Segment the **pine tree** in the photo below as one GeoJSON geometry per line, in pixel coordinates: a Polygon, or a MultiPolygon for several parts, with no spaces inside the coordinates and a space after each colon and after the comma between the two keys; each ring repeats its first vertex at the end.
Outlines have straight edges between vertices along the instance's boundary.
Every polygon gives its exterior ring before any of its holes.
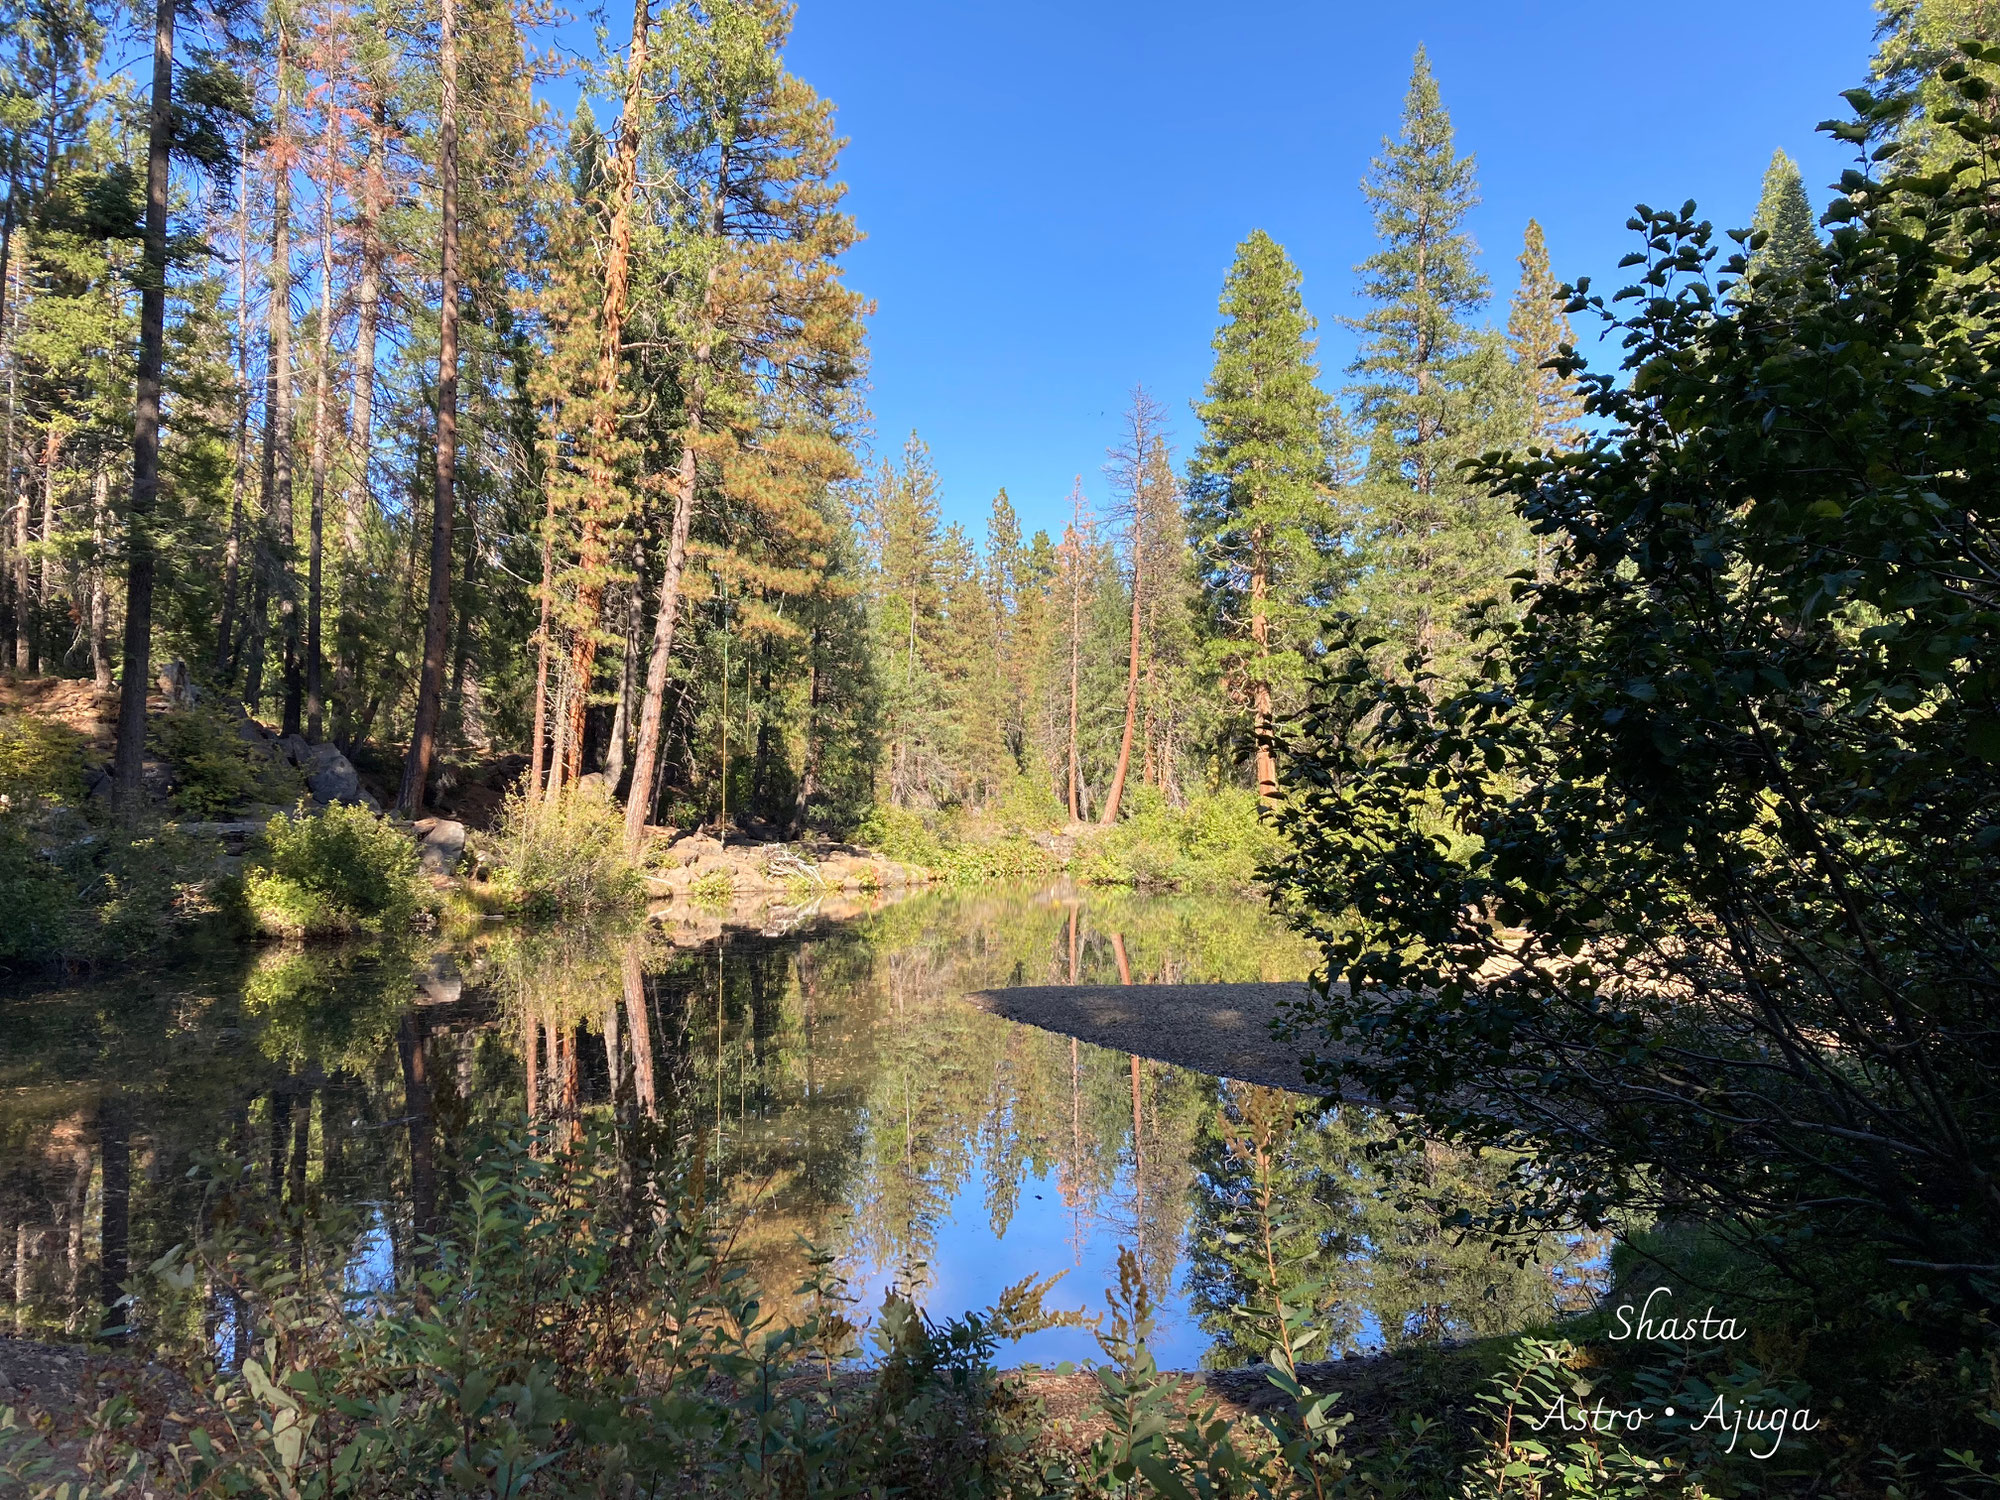
{"type": "Polygon", "coordinates": [[[1519,260],[1521,278],[1510,308],[1508,324],[1508,348],[1519,374],[1525,396],[1525,436],[1530,445],[1551,453],[1576,444],[1583,405],[1574,377],[1548,367],[1564,347],[1574,345],[1574,333],[1565,309],[1562,287],[1552,273],[1543,229],[1535,219],[1529,219],[1519,260]]]}
{"type": "Polygon", "coordinates": [[[1736,291],[1738,301],[1752,301],[1758,295],[1756,283],[1762,276],[1778,281],[1797,274],[1809,261],[1819,244],[1813,211],[1797,163],[1781,149],[1775,152],[1764,176],[1759,204],[1752,223],[1753,237],[1747,275],[1736,291]]]}
{"type": "MultiPolygon", "coordinates": [[[[1916,158],[1908,164],[1930,173],[1960,161],[1976,172],[1984,169],[1983,164],[1968,159],[1964,141],[1948,130],[1940,131],[1929,115],[1938,106],[1963,107],[1961,98],[1937,76],[1946,64],[1965,63],[1959,44],[2000,42],[2000,4],[1994,0],[1876,0],[1883,19],[1877,25],[1878,46],[1871,70],[1881,90],[1908,95],[1913,107],[1896,130],[1896,137],[1916,158]]],[[[2000,66],[1976,61],[1965,65],[1990,83],[2000,82],[2000,66]]],[[[2000,119],[2000,95],[1989,94],[1981,107],[1989,124],[2000,119]]]]}
{"type": "Polygon", "coordinates": [[[1250,710],[1256,787],[1265,798],[1277,793],[1274,729],[1278,701],[1295,693],[1303,673],[1298,649],[1311,631],[1310,608],[1325,584],[1338,524],[1325,492],[1328,471],[1323,439],[1328,403],[1317,386],[1315,324],[1302,303],[1299,274],[1275,239],[1258,229],[1239,246],[1220,301],[1223,322],[1213,340],[1215,362],[1197,410],[1204,434],[1189,469],[1191,520],[1217,643],[1217,664],[1250,710]]]}
{"type": "Polygon", "coordinates": [[[1462,667],[1467,652],[1461,617],[1477,600],[1502,591],[1502,580],[1528,555],[1527,539],[1509,507],[1467,487],[1458,465],[1517,436],[1521,401],[1502,341],[1468,321],[1486,306],[1490,290],[1463,222],[1478,200],[1474,160],[1456,151],[1454,133],[1424,52],[1418,50],[1398,140],[1386,141],[1363,185],[1382,247],[1360,265],[1361,294],[1377,306],[1352,324],[1361,336],[1350,399],[1367,435],[1367,467],[1351,498],[1363,516],[1363,570],[1351,597],[1397,658],[1412,650],[1443,672],[1462,667]]]}
{"type": "Polygon", "coordinates": [[[1130,524],[1127,563],[1131,606],[1125,712],[1117,762],[1099,821],[1107,825],[1117,821],[1139,722],[1142,663],[1149,593],[1148,544],[1158,527],[1153,514],[1173,502],[1173,493],[1158,482],[1164,439],[1165,411],[1141,386],[1135,388],[1124,419],[1125,437],[1111,453],[1110,471],[1115,495],[1130,524]]]}
{"type": "Polygon", "coordinates": [[[669,350],[658,375],[675,400],[668,485],[672,512],[626,814],[627,843],[638,849],[650,807],[686,545],[705,459],[713,467],[729,447],[750,441],[772,403],[810,418],[822,431],[844,435],[852,426],[865,303],[843,284],[840,258],[858,237],[836,174],[840,145],[828,104],[783,65],[792,11],[775,0],[718,0],[704,6],[676,5],[660,16],[663,131],[657,146],[675,174],[675,191],[659,195],[657,233],[675,252],[657,257],[644,284],[635,285],[633,317],[669,350]]]}

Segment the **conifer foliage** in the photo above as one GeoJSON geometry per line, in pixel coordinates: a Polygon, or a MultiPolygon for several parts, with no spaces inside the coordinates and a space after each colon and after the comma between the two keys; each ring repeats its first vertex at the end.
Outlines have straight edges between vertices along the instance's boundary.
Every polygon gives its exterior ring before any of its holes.
{"type": "Polygon", "coordinates": [[[1364,472],[1354,494],[1365,567],[1354,601],[1395,656],[1412,652],[1440,671],[1461,667],[1465,656],[1463,612],[1517,565],[1527,552],[1526,538],[1508,508],[1468,481],[1460,466],[1519,435],[1522,402],[1516,372],[1498,335],[1473,324],[1491,295],[1464,220],[1478,201],[1475,161],[1461,153],[1426,54],[1417,52],[1398,139],[1386,141],[1362,187],[1374,217],[1380,248],[1359,266],[1360,294],[1374,306],[1352,324],[1360,338],[1349,395],[1368,450],[1364,472]]]}
{"type": "Polygon", "coordinates": [[[1276,795],[1275,723],[1279,701],[1295,692],[1302,675],[1297,647],[1311,633],[1310,608],[1323,597],[1337,534],[1327,492],[1329,473],[1323,433],[1330,409],[1317,383],[1315,323],[1303,304],[1300,275],[1280,245],[1260,229],[1241,243],[1224,285],[1213,367],[1196,411],[1204,433],[1190,467],[1191,525],[1206,592],[1218,668],[1248,712],[1256,788],[1265,797],[1276,795]]]}
{"type": "MultiPolygon", "coordinates": [[[[1583,440],[1561,291],[1540,226],[1529,222],[1503,329],[1467,223],[1479,186],[1421,50],[1399,123],[1362,184],[1379,243],[1359,268],[1358,352],[1338,393],[1322,382],[1315,320],[1293,257],[1263,229],[1238,244],[1222,284],[1210,370],[1189,424],[1137,388],[1102,465],[1064,493],[995,495],[972,527],[917,435],[882,459],[863,444],[866,302],[845,280],[858,228],[847,208],[834,108],[787,64],[793,9],[781,0],[636,0],[566,117],[543,107],[538,9],[494,0],[429,0],[393,14],[348,0],[204,0],[134,15],[100,0],[33,0],[0,18],[0,656],[11,670],[123,684],[118,790],[136,806],[155,662],[190,665],[198,690],[365,764],[382,801],[451,807],[468,781],[524,761],[529,801],[601,775],[637,848],[650,825],[746,824],[768,837],[867,828],[869,817],[985,818],[1010,831],[1119,820],[1227,792],[1241,809],[1283,794],[1282,746],[1330,617],[1363,617],[1381,665],[1446,682],[1469,669],[1468,622],[1526,565],[1546,580],[1560,564],[1466,469],[1492,448],[1574,451],[1583,440]],[[144,54],[156,68],[128,79],[106,59],[144,54]]],[[[1978,20],[1965,0],[1913,0],[1890,7],[1879,72],[1912,147],[1929,127],[1928,62],[1945,30],[1978,20]]],[[[1773,162],[1747,296],[1819,245],[1795,166],[1773,162]]]]}
{"type": "Polygon", "coordinates": [[[1820,246],[1812,210],[1797,163],[1782,150],[1775,152],[1763,178],[1759,204],[1752,225],[1755,247],[1748,259],[1745,278],[1738,286],[1737,295],[1748,301],[1756,296],[1756,279],[1762,275],[1778,280],[1794,276],[1806,267],[1820,246]]]}

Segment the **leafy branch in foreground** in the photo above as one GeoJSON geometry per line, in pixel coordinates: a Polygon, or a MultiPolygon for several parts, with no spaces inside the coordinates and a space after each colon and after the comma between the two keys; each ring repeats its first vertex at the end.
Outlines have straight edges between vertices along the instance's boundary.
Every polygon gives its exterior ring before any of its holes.
{"type": "MultiPolygon", "coordinates": [[[[1455,692],[1421,673],[1401,685],[1370,672],[1360,628],[1343,633],[1295,745],[1281,890],[1323,942],[1333,983],[1290,1018],[1317,1082],[1407,1104],[1413,1131],[1523,1154],[1488,1228],[1539,1233],[1649,1214],[1718,1225],[1835,1330],[1871,1320],[1870,1360],[1921,1349],[1928,1366],[1993,1341],[1999,1308],[2000,1006],[2000,540],[1989,477],[2000,465],[2000,183],[1985,128],[1967,105],[1957,169],[1934,175],[1899,170],[1892,146],[1885,178],[1846,173],[1830,239],[1786,272],[1727,260],[1693,210],[1639,212],[1633,309],[1619,320],[1580,284],[1569,311],[1598,310],[1623,336],[1625,378],[1586,376],[1589,411],[1603,435],[1576,453],[1489,456],[1478,475],[1555,544],[1555,576],[1515,581],[1524,619],[1489,618],[1481,680],[1455,692]],[[1748,270],[1756,296],[1728,296],[1748,270]]],[[[1833,132],[1871,146],[1901,107],[1857,91],[1858,120],[1833,132]]],[[[1918,1418],[1943,1441],[1948,1401],[1918,1418]]]]}

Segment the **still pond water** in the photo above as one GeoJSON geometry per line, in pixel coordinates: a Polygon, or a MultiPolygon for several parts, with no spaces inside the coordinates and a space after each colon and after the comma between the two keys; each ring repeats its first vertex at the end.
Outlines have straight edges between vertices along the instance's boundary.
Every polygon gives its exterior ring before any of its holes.
{"type": "MultiPolygon", "coordinates": [[[[1238,1363],[1262,1350],[1239,1326],[1256,1132],[1269,1132],[1269,1181],[1285,1279],[1315,1286],[1322,1347],[1332,1354],[1514,1330],[1589,1299],[1591,1247],[1558,1245],[1527,1266],[1441,1231],[1433,1216],[1379,1188],[1366,1152],[1388,1134],[1378,1115],[1352,1106],[1321,1116],[1306,1101],[1107,1051],[988,1015],[962,1003],[964,991],[1007,983],[1299,979],[1313,956],[1255,903],[1053,891],[932,892],[871,911],[697,914],[634,934],[534,931],[498,922],[448,940],[422,937],[336,950],[229,952],[0,997],[0,1325],[32,1337],[78,1337],[97,1328],[102,1285],[200,1232],[203,1174],[234,1158],[274,1205],[349,1204],[361,1217],[350,1251],[356,1284],[387,1278],[408,1261],[414,1193],[449,1196],[454,1145],[536,1110],[544,1117],[654,1114],[694,1139],[742,1254],[780,1309],[806,1273],[809,1243],[830,1251],[864,1312],[899,1285],[937,1316],[984,1306],[1024,1276],[1066,1272],[1049,1305],[1100,1309],[1122,1246],[1133,1249],[1159,1309],[1155,1354],[1168,1369],[1238,1363]]],[[[1025,1338],[1007,1358],[1050,1363],[1096,1353],[1086,1329],[1056,1328],[1025,1338]]],[[[1480,1164],[1433,1153],[1424,1168],[1437,1183],[1478,1192],[1480,1164]]]]}

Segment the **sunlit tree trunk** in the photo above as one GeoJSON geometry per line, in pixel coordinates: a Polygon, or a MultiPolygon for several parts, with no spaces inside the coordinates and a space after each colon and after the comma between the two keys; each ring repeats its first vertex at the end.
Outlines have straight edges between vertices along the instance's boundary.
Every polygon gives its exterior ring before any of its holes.
{"type": "Polygon", "coordinates": [[[305,679],[307,738],[317,744],[322,738],[324,710],[322,676],[322,588],[325,499],[330,452],[329,409],[332,353],[333,293],[333,204],[338,144],[338,112],[329,96],[322,139],[319,237],[321,298],[316,338],[314,399],[311,425],[311,455],[307,629],[305,679]]]}
{"type": "Polygon", "coordinates": [[[225,682],[233,681],[235,670],[234,640],[240,583],[245,501],[248,485],[249,416],[251,404],[249,377],[249,334],[250,200],[253,189],[248,159],[248,127],[244,135],[244,168],[238,191],[236,224],[237,264],[237,409],[230,519],[225,555],[222,606],[216,641],[215,672],[225,682]]]}
{"type": "Polygon", "coordinates": [[[625,834],[628,851],[636,855],[641,846],[652,799],[668,671],[670,665],[688,537],[695,500],[697,469],[694,443],[699,434],[699,411],[692,413],[682,441],[682,453],[673,483],[674,511],[667,556],[663,573],[632,777],[626,803],[625,834]]]}
{"type": "Polygon", "coordinates": [[[108,541],[109,511],[109,470],[100,456],[93,475],[92,524],[93,563],[90,572],[89,636],[94,685],[99,692],[109,691],[113,684],[112,666],[108,646],[109,614],[109,589],[104,558],[108,541]]]}
{"type": "Polygon", "coordinates": [[[607,511],[616,506],[616,482],[611,457],[617,429],[617,384],[629,290],[632,225],[646,65],[649,16],[647,0],[635,0],[623,114],[613,164],[612,205],[605,266],[605,289],[601,307],[600,338],[583,493],[583,518],[578,557],[577,625],[572,641],[571,676],[577,688],[571,705],[565,780],[581,775],[585,720],[594,673],[605,588],[607,511]]]}
{"type": "Polygon", "coordinates": [[[289,30],[281,23],[278,28],[276,62],[277,90],[269,155],[273,180],[272,249],[267,278],[269,289],[267,313],[263,449],[261,469],[257,560],[245,649],[245,696],[254,713],[261,700],[271,597],[275,594],[283,621],[291,588],[289,559],[292,543],[292,432],[290,346],[290,162],[288,153],[286,72],[289,55],[289,30]]]}
{"type": "Polygon", "coordinates": [[[440,349],[436,407],[435,480],[426,625],[414,723],[397,804],[407,815],[418,816],[423,809],[438,727],[446,663],[451,590],[452,526],[457,428],[458,343],[457,98],[456,0],[442,0],[439,51],[441,82],[439,161],[441,240],[440,349]]]}

